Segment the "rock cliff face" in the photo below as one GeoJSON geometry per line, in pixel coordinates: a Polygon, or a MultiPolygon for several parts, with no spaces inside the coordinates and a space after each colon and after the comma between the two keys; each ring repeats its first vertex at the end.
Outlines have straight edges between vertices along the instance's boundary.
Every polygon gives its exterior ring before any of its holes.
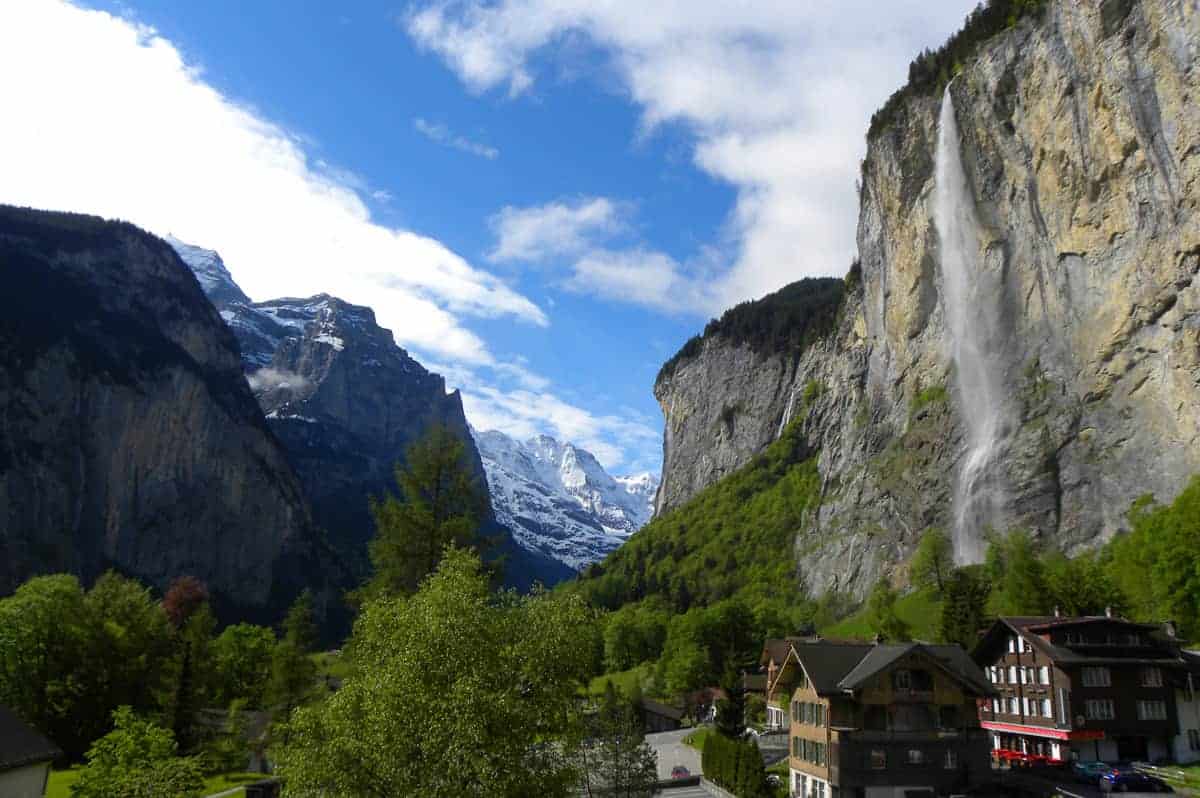
{"type": "Polygon", "coordinates": [[[245,382],[235,339],[202,292],[194,277],[166,243],[132,226],[91,217],[0,207],[0,283],[5,286],[6,310],[0,321],[0,595],[34,574],[68,570],[89,580],[111,567],[164,587],[174,577],[188,573],[207,581],[220,611],[265,620],[284,609],[301,587],[325,585],[323,555],[299,483],[245,382]]]}
{"type": "MultiPolygon", "coordinates": [[[[191,268],[207,294],[238,339],[247,378],[273,432],[282,443],[312,505],[314,517],[357,581],[368,574],[367,545],[374,533],[368,498],[395,491],[394,465],[403,462],[409,445],[437,423],[464,438],[472,463],[484,485],[483,463],[468,429],[459,391],[447,392],[444,378],[427,370],[396,343],[391,332],[377,324],[373,310],[324,294],[302,299],[284,298],[254,303],[239,289],[217,253],[173,239],[169,241],[191,268]]],[[[520,548],[507,539],[503,541],[507,583],[522,589],[535,579],[551,584],[569,576],[570,571],[539,552],[520,548]]],[[[506,530],[490,529],[489,534],[508,538],[506,530]]]]}
{"type": "MultiPolygon", "coordinates": [[[[1042,14],[988,40],[950,85],[962,163],[978,228],[977,281],[999,287],[979,300],[1000,331],[985,357],[1000,376],[1010,413],[999,435],[999,475],[1004,497],[992,522],[997,529],[1023,525],[1068,553],[1097,545],[1122,528],[1130,502],[1146,492],[1169,501],[1200,466],[1200,147],[1200,5],[1188,0],[1106,0],[1100,3],[1052,2],[1042,14]]],[[[941,243],[933,221],[940,96],[914,96],[871,138],[863,171],[858,237],[861,270],[852,272],[834,331],[803,348],[769,352],[713,334],[662,374],[655,389],[666,418],[664,474],[657,507],[668,510],[755,454],[792,418],[820,456],[823,505],[797,535],[798,574],[814,593],[836,588],[860,595],[881,573],[902,581],[904,565],[924,529],[955,526],[954,491],[966,448],[964,417],[980,408],[966,406],[953,359],[941,243]]]]}

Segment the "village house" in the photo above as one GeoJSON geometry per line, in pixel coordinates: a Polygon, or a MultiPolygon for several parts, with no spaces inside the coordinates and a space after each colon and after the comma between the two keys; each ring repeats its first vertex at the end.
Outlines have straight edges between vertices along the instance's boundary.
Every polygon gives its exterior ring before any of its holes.
{"type": "Polygon", "coordinates": [[[916,643],[876,644],[790,639],[781,661],[764,652],[775,664],[768,667],[770,701],[787,697],[787,721],[790,731],[790,793],[801,798],[908,798],[959,793],[990,778],[987,735],[978,725],[977,701],[990,699],[997,694],[967,653],[958,647],[916,643]]]}
{"type": "Polygon", "coordinates": [[[998,762],[1123,761],[1188,761],[1200,758],[1200,708],[1196,703],[1197,659],[1182,652],[1173,627],[1131,622],[1108,614],[1101,616],[1065,617],[1059,615],[1028,617],[1001,617],[992,624],[972,654],[1000,695],[980,707],[980,725],[990,732],[993,756],[998,762]]]}
{"type": "Polygon", "coordinates": [[[790,698],[782,688],[778,678],[789,655],[792,643],[801,643],[807,638],[797,637],[766,639],[760,658],[760,667],[763,672],[763,693],[766,705],[766,730],[771,731],[783,730],[789,727],[788,709],[790,698]]]}
{"type": "Polygon", "coordinates": [[[40,798],[45,794],[51,762],[63,753],[53,743],[6,708],[0,705],[0,796],[7,798],[40,798]]]}

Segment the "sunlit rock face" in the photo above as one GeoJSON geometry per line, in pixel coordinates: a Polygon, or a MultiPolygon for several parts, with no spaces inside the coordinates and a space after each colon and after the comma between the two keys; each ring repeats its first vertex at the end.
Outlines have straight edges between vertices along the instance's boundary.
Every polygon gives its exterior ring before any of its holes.
{"type": "Polygon", "coordinates": [[[1040,21],[1026,21],[987,42],[950,85],[962,179],[957,205],[969,208],[977,226],[962,276],[971,290],[985,287],[962,321],[964,331],[987,310],[987,368],[1004,408],[991,476],[1004,489],[981,521],[962,526],[954,499],[974,444],[971,427],[981,409],[955,363],[953,285],[947,285],[945,241],[935,221],[938,197],[937,164],[944,96],[914,97],[870,142],[863,166],[858,239],[861,268],[841,309],[836,331],[802,351],[764,354],[713,337],[661,379],[655,389],[666,418],[664,470],[658,508],[667,510],[754,456],[794,416],[819,458],[824,487],[823,505],[797,534],[797,574],[815,593],[836,587],[860,595],[881,574],[903,579],[903,567],[925,528],[968,529],[958,546],[978,551],[985,528],[1025,527],[1068,553],[1098,545],[1123,527],[1130,502],[1147,492],[1169,501],[1200,466],[1200,243],[1200,11],[1193,2],[1100,3],[1051,3],[1040,21]]]}

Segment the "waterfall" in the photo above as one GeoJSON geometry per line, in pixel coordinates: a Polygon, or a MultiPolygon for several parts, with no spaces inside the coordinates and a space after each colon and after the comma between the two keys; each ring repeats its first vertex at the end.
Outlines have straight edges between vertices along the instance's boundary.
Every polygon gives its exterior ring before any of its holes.
{"type": "Polygon", "coordinates": [[[955,491],[953,540],[956,560],[961,563],[981,562],[984,550],[984,533],[995,523],[1006,496],[1001,451],[1010,427],[1004,382],[1004,338],[1000,315],[1002,286],[1000,276],[987,268],[980,254],[981,240],[974,198],[963,166],[952,94],[948,85],[942,98],[936,156],[934,222],[939,239],[943,305],[962,418],[966,428],[966,449],[959,467],[955,491]]]}

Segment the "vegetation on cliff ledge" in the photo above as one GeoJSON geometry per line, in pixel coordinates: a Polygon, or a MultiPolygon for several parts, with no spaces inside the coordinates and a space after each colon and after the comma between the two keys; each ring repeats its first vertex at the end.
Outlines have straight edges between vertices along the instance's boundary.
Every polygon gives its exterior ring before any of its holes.
{"type": "Polygon", "coordinates": [[[848,280],[832,278],[805,278],[757,300],[745,301],[725,311],[720,318],[711,320],[705,327],[703,333],[688,340],[680,350],[660,368],[657,381],[671,376],[680,362],[699,354],[703,340],[713,336],[719,336],[734,345],[744,344],[756,351],[765,354],[795,350],[797,354],[818,339],[832,331],[836,324],[841,303],[848,289],[848,280]]]}
{"type": "Polygon", "coordinates": [[[898,118],[905,103],[915,96],[932,96],[942,91],[946,85],[976,53],[984,42],[999,33],[1014,26],[1025,17],[1038,17],[1046,5],[1046,0],[988,0],[976,7],[968,16],[962,28],[936,50],[924,50],[910,63],[907,83],[891,95],[882,107],[872,115],[867,138],[873,139],[898,118]]]}

